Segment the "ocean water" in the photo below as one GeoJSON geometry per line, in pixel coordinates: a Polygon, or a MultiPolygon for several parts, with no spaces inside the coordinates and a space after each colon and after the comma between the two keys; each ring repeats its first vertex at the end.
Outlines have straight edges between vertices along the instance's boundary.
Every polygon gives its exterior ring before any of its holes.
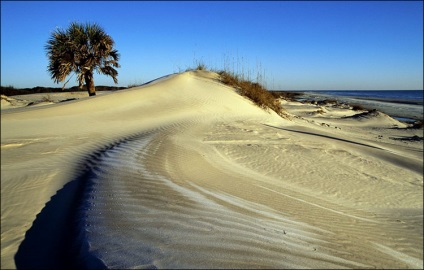
{"type": "Polygon", "coordinates": [[[323,91],[303,91],[306,93],[310,94],[314,93],[328,95],[344,97],[348,97],[365,99],[374,100],[382,100],[402,102],[417,102],[417,104],[423,104],[423,90],[348,90],[333,90],[323,91]]]}
{"type": "Polygon", "coordinates": [[[351,105],[356,104],[362,105],[365,109],[376,109],[387,114],[392,117],[402,121],[408,121],[423,120],[423,90],[351,90],[347,91],[335,90],[330,90],[324,91],[320,90],[300,91],[298,92],[303,94],[297,98],[299,101],[306,100],[317,100],[334,99],[351,105]]]}

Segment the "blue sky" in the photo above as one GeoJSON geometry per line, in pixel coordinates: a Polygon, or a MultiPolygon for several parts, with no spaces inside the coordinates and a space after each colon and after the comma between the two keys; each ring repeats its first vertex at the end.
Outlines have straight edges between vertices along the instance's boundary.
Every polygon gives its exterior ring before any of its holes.
{"type": "MultiPolygon", "coordinates": [[[[209,67],[218,69],[229,68],[255,80],[258,73],[262,75],[262,81],[269,89],[302,90],[423,90],[423,1],[325,1],[217,2],[203,2],[87,1],[76,2],[32,1],[25,2],[1,1],[1,85],[11,85],[18,87],[53,86],[60,87],[64,84],[54,84],[47,71],[47,59],[44,47],[51,33],[57,27],[65,28],[73,21],[98,23],[111,35],[121,56],[118,80],[119,87],[142,83],[168,74],[183,71],[201,61],[209,67]]],[[[102,75],[95,75],[95,85],[114,85],[112,78],[102,75]]],[[[67,86],[76,85],[75,75],[67,86]]]]}

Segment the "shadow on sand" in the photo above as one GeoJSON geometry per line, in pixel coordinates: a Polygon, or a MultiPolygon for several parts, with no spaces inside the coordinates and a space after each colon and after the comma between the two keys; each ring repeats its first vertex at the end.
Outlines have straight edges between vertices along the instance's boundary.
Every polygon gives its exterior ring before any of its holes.
{"type": "Polygon", "coordinates": [[[134,134],[120,139],[104,146],[81,160],[81,163],[77,166],[79,173],[74,179],[63,186],[50,200],[36,217],[31,227],[27,232],[15,255],[15,262],[17,269],[106,269],[105,264],[93,253],[89,251],[89,245],[85,233],[85,226],[83,218],[81,215],[85,206],[85,197],[93,186],[93,179],[97,177],[95,170],[97,165],[108,151],[121,144],[133,140],[138,140],[150,132],[143,132],[134,134]]]}
{"type": "Polygon", "coordinates": [[[91,172],[89,170],[79,177],[68,183],[54,195],[37,216],[31,227],[27,232],[15,255],[15,262],[17,269],[104,269],[106,268],[102,261],[88,253],[88,245],[81,237],[81,229],[78,224],[77,211],[82,199],[85,187],[84,183],[90,176],[91,172]]]}

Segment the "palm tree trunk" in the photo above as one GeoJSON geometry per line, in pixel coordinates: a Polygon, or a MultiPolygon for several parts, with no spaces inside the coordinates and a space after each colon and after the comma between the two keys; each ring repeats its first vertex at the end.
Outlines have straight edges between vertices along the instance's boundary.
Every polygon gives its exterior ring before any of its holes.
{"type": "Polygon", "coordinates": [[[93,74],[91,72],[87,72],[85,75],[86,88],[89,94],[89,96],[95,96],[96,94],[95,90],[93,74]]]}

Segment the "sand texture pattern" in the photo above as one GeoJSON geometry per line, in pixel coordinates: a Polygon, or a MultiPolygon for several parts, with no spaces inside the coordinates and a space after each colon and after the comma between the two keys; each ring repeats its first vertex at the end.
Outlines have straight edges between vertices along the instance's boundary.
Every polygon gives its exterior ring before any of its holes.
{"type": "MultiPolygon", "coordinates": [[[[423,268],[423,129],[412,129],[407,125],[379,112],[363,113],[347,109],[303,104],[281,100],[290,117],[286,119],[271,111],[265,111],[220,82],[216,73],[203,71],[192,71],[167,76],[140,87],[103,94],[93,97],[21,107],[11,98],[2,100],[1,129],[1,268],[47,267],[110,268],[405,268],[423,268]]],[[[70,93],[63,93],[63,99],[69,99],[70,93]]]]}

